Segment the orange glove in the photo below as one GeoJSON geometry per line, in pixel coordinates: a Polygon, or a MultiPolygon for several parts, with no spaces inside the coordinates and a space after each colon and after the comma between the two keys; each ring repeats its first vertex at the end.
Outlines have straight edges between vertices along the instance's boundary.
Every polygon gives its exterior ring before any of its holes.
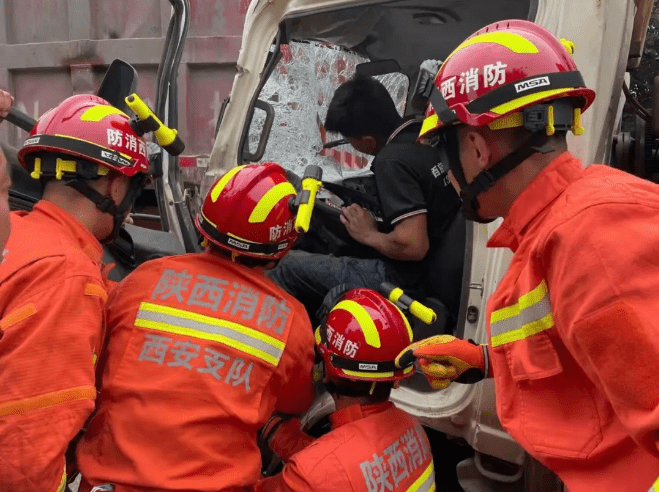
{"type": "Polygon", "coordinates": [[[420,368],[433,389],[446,389],[453,381],[461,383],[471,384],[479,381],[486,377],[492,377],[487,345],[477,345],[473,341],[459,339],[450,335],[438,335],[414,343],[409,346],[396,357],[396,364],[401,366],[408,362],[409,357],[417,358],[420,368]]]}
{"type": "Polygon", "coordinates": [[[262,431],[262,439],[264,439],[268,446],[279,458],[285,462],[289,461],[292,456],[299,451],[305,448],[315,440],[303,431],[302,432],[300,419],[296,417],[278,416],[273,416],[264,427],[262,431]]]}

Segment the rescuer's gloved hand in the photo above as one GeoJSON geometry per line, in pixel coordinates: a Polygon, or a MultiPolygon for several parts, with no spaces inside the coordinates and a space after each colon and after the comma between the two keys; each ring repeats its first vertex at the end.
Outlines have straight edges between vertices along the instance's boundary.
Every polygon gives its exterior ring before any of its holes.
{"type": "Polygon", "coordinates": [[[404,365],[409,357],[414,357],[418,359],[420,368],[433,389],[444,389],[454,382],[469,384],[477,382],[491,375],[487,345],[477,345],[473,341],[459,339],[450,335],[439,335],[413,343],[396,357],[396,365],[404,365]]]}
{"type": "Polygon", "coordinates": [[[295,417],[281,416],[277,415],[270,418],[262,430],[261,438],[266,444],[279,458],[285,462],[289,461],[292,456],[312,443],[314,439],[303,431],[301,427],[301,422],[299,418],[295,417]]]}

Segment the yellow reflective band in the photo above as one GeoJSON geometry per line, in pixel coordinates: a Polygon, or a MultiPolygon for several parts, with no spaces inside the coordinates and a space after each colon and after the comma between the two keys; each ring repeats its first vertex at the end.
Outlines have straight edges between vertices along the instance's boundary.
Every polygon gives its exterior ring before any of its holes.
{"type": "Polygon", "coordinates": [[[248,219],[249,223],[259,223],[265,221],[267,217],[272,210],[279,202],[284,197],[292,195],[296,195],[295,189],[291,183],[287,182],[282,182],[272,188],[262,197],[254,208],[248,219]]]}
{"type": "Polygon", "coordinates": [[[349,300],[345,300],[338,303],[333,310],[343,309],[350,313],[357,321],[364,334],[364,337],[367,344],[375,348],[380,348],[381,344],[380,337],[376,327],[372,319],[364,307],[354,301],[349,300]]]}
{"type": "Polygon", "coordinates": [[[518,109],[521,107],[542,99],[573,90],[573,88],[563,88],[559,89],[554,89],[540,92],[521,97],[495,107],[490,110],[490,112],[498,114],[505,114],[518,109]]]}
{"type": "Polygon", "coordinates": [[[438,127],[439,121],[437,114],[432,114],[434,115],[429,116],[423,120],[422,126],[419,135],[422,136],[438,127]]]}
{"type": "Polygon", "coordinates": [[[491,343],[492,347],[515,342],[549,329],[554,326],[554,320],[548,295],[548,289],[544,279],[536,288],[521,297],[516,304],[493,312],[490,319],[491,343]]]}
{"type": "Polygon", "coordinates": [[[394,304],[393,305],[400,314],[403,320],[405,325],[408,332],[410,342],[414,341],[413,340],[413,333],[410,325],[409,322],[403,312],[394,304]]]}
{"type": "Polygon", "coordinates": [[[493,324],[519,315],[521,311],[538,303],[548,294],[548,288],[546,283],[543,279],[538,286],[529,292],[521,296],[516,304],[494,311],[491,315],[490,323],[493,324]]]}
{"type": "Polygon", "coordinates": [[[92,107],[86,110],[80,117],[80,121],[91,121],[98,122],[102,120],[109,115],[116,114],[120,114],[128,119],[128,116],[124,112],[113,106],[105,105],[101,104],[92,107]]]}
{"type": "Polygon", "coordinates": [[[418,479],[405,491],[407,492],[431,492],[435,490],[435,478],[433,462],[431,462],[426,469],[418,479]]]}
{"type": "Polygon", "coordinates": [[[321,341],[320,331],[320,327],[321,326],[317,327],[314,333],[315,342],[318,346],[320,344],[322,340],[321,341]]]}
{"type": "Polygon", "coordinates": [[[202,339],[216,341],[264,361],[276,367],[279,362],[286,344],[275,338],[243,325],[229,321],[202,315],[192,312],[151,303],[141,302],[134,326],[202,339]]]}
{"type": "Polygon", "coordinates": [[[526,324],[515,330],[509,331],[500,335],[492,336],[491,341],[491,346],[494,347],[524,339],[543,331],[552,328],[554,324],[553,314],[551,313],[544,317],[526,324]]]}
{"type": "Polygon", "coordinates": [[[486,43],[497,44],[506,48],[515,53],[523,54],[532,54],[539,53],[538,48],[530,41],[526,38],[518,34],[514,33],[499,31],[490,31],[474,37],[465,41],[461,44],[445,59],[444,64],[456,53],[463,49],[476,44],[486,43]]]}
{"type": "Polygon", "coordinates": [[[219,196],[225,187],[234,175],[240,171],[245,165],[241,165],[233,168],[226,173],[216,184],[211,191],[211,199],[213,203],[217,200],[219,196]]]}
{"type": "MultiPolygon", "coordinates": [[[[378,379],[387,378],[395,376],[393,372],[368,372],[354,371],[343,369],[341,369],[345,375],[356,377],[378,379]]],[[[415,366],[413,365],[403,370],[403,374],[407,374],[413,370],[415,366]]]]}

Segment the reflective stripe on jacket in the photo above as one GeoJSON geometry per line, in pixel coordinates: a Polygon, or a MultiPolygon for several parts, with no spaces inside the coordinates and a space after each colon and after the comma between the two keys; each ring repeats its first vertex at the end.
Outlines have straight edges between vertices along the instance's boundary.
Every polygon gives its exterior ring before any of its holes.
{"type": "Polygon", "coordinates": [[[314,346],[312,330],[304,307],[259,272],[207,253],[157,259],[143,264],[116,287],[108,301],[108,328],[110,333],[107,354],[100,362],[104,368],[97,412],[78,448],[78,465],[85,479],[92,485],[111,483],[117,492],[159,490],[220,491],[251,485],[260,478],[261,458],[256,441],[257,432],[275,410],[298,415],[306,410],[314,397],[312,377],[314,346]]]}
{"type": "Polygon", "coordinates": [[[0,342],[0,473],[0,489],[15,492],[56,491],[63,489],[66,477],[65,454],[70,441],[75,437],[93,410],[95,395],[95,362],[102,344],[107,286],[101,274],[102,247],[91,233],[71,215],[50,202],[40,201],[29,214],[12,212],[12,231],[4,261],[0,266],[0,328],[5,333],[0,342]]]}
{"type": "Polygon", "coordinates": [[[430,445],[424,430],[414,418],[388,402],[380,405],[364,406],[354,405],[330,414],[333,430],[293,456],[280,474],[263,480],[255,485],[254,492],[328,492],[343,491],[366,492],[390,491],[395,492],[435,492],[435,477],[430,445]]]}
{"type": "Polygon", "coordinates": [[[558,474],[571,492],[603,490],[630,491],[647,490],[659,474],[659,451],[656,444],[659,421],[659,319],[658,315],[659,275],[659,186],[605,166],[592,165],[583,170],[580,161],[567,152],[550,162],[515,201],[507,217],[488,242],[489,247],[508,247],[515,253],[509,268],[488,303],[488,327],[491,338],[491,355],[496,383],[498,416],[506,429],[527,451],[558,474]]]}

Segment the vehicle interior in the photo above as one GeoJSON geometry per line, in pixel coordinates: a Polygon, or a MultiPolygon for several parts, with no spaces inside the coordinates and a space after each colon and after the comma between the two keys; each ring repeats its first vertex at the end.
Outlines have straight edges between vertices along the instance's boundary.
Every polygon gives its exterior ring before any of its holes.
{"type": "MultiPolygon", "coordinates": [[[[301,175],[305,166],[313,163],[324,170],[324,188],[317,199],[311,229],[297,246],[305,251],[342,256],[373,257],[374,251],[352,240],[339,220],[340,206],[357,203],[379,217],[377,190],[367,164],[371,157],[358,153],[338,135],[329,134],[322,126],[335,88],[356,73],[374,76],[387,87],[401,115],[407,118],[422,117],[426,105],[416,97],[420,66],[427,60],[441,61],[471,32],[504,16],[527,19],[535,17],[536,1],[508,3],[504,14],[498,2],[442,2],[398,0],[389,2],[369,3],[311,14],[287,17],[281,22],[277,38],[273,42],[252,111],[243,131],[243,162],[279,162],[286,168],[294,181],[301,175]]],[[[468,278],[463,267],[471,245],[471,231],[462,215],[458,214],[443,239],[430,253],[430,273],[426,279],[426,290],[432,296],[422,300],[436,311],[439,319],[430,326],[412,318],[415,337],[419,339],[438,333],[456,333],[462,324],[458,318],[467,307],[460,308],[461,296],[468,278]]]]}

